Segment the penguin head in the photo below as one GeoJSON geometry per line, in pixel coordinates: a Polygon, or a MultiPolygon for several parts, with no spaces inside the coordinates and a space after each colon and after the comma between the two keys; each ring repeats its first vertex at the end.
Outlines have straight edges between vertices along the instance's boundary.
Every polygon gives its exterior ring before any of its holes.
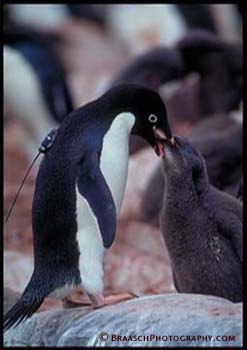
{"type": "Polygon", "coordinates": [[[134,124],[131,131],[131,134],[139,136],[143,138],[154,148],[157,155],[159,156],[163,154],[163,148],[162,143],[165,141],[172,142],[172,136],[167,117],[166,108],[163,101],[158,93],[149,88],[133,84],[123,84],[109,90],[105,95],[109,97],[109,106],[110,114],[115,116],[122,112],[129,112],[133,114],[135,118],[134,124]]]}
{"type": "Polygon", "coordinates": [[[140,88],[136,97],[136,119],[131,133],[135,135],[139,136],[145,139],[154,149],[157,155],[159,156],[163,155],[163,141],[171,142],[172,138],[172,134],[169,126],[167,117],[166,108],[159,94],[148,88],[140,88]]]}
{"type": "Polygon", "coordinates": [[[163,173],[166,179],[168,176],[171,180],[173,177],[180,178],[183,183],[185,179],[186,180],[192,181],[198,192],[202,192],[205,187],[205,182],[207,178],[207,173],[205,161],[200,152],[193,147],[189,140],[183,137],[174,136],[174,145],[167,143],[164,144],[163,169],[163,173]]]}

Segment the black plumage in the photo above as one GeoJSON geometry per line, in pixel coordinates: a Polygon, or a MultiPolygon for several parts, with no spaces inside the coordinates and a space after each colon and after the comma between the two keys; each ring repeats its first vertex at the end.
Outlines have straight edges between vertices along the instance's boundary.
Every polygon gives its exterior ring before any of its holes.
{"type": "Polygon", "coordinates": [[[176,4],[176,6],[183,17],[189,29],[202,29],[210,31],[214,33],[216,33],[216,28],[212,14],[208,5],[204,4],[197,4],[197,6],[195,6],[191,4],[176,4]]]}
{"type": "Polygon", "coordinates": [[[242,302],[242,203],[235,198],[211,186],[208,180],[205,161],[201,155],[191,144],[188,140],[180,137],[175,137],[176,147],[165,146],[165,153],[162,163],[163,174],[166,182],[161,219],[161,229],[169,252],[175,285],[177,290],[184,293],[195,293],[213,295],[226,298],[234,302],[242,302]]]}

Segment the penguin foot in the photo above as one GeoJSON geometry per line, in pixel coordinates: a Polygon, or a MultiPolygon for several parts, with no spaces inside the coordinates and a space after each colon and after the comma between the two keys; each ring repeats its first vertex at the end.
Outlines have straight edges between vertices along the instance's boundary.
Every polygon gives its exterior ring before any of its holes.
{"type": "Polygon", "coordinates": [[[71,298],[67,296],[68,297],[66,297],[62,299],[62,303],[63,307],[67,309],[68,308],[73,308],[77,307],[90,306],[92,305],[90,301],[75,301],[71,299],[71,298]]]}
{"type": "Polygon", "coordinates": [[[104,306],[105,306],[105,299],[103,295],[104,294],[91,295],[93,294],[88,294],[89,297],[92,303],[92,306],[95,308],[100,308],[104,306]]]}
{"type": "Polygon", "coordinates": [[[123,301],[138,297],[139,296],[133,293],[121,293],[119,294],[115,294],[104,297],[103,294],[94,295],[88,294],[89,299],[90,297],[91,303],[86,297],[84,301],[84,298],[80,299],[80,301],[73,300],[71,297],[67,296],[62,299],[62,304],[65,309],[79,307],[93,306],[95,309],[110,305],[116,304],[122,301],[123,301]]]}
{"type": "Polygon", "coordinates": [[[138,295],[134,293],[119,293],[121,294],[116,294],[110,295],[105,297],[105,305],[109,305],[116,304],[120,302],[132,299],[138,297],[138,295]]]}

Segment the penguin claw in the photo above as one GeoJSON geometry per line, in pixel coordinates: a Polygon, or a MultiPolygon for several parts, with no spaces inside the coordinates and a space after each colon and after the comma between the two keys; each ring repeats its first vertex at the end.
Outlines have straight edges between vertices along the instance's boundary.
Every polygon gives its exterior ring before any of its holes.
{"type": "Polygon", "coordinates": [[[103,295],[104,294],[100,294],[94,295],[88,294],[89,297],[91,301],[94,308],[100,308],[104,306],[105,306],[105,299],[103,295]]]}

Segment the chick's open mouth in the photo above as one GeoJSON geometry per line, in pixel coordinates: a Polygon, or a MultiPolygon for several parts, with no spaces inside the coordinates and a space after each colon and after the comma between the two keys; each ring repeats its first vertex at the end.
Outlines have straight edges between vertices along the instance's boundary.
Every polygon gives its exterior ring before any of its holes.
{"type": "Polygon", "coordinates": [[[175,146],[175,141],[173,137],[172,138],[168,138],[165,134],[163,130],[157,127],[154,127],[153,130],[154,130],[155,140],[155,144],[154,148],[157,155],[163,157],[165,153],[164,146],[165,142],[166,143],[172,146],[175,146]]]}

